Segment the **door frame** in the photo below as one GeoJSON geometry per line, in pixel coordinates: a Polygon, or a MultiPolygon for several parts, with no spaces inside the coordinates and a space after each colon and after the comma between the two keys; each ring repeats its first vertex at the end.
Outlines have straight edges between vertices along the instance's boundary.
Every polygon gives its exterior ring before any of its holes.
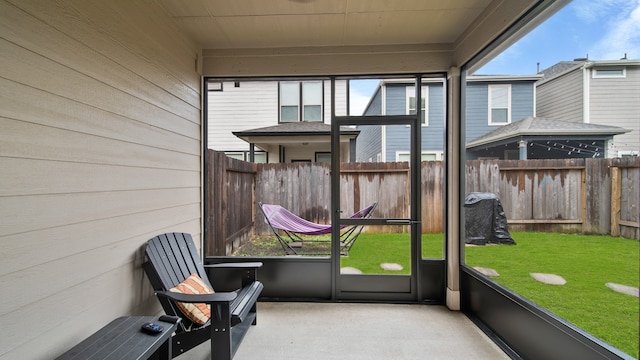
{"type": "MultiPolygon", "coordinates": [[[[420,285],[421,241],[421,111],[416,111],[415,115],[345,116],[335,116],[335,77],[331,77],[331,171],[331,210],[332,236],[331,266],[332,272],[332,299],[337,300],[394,301],[418,301],[421,293],[420,285]],[[349,219],[341,218],[340,203],[340,128],[347,125],[407,125],[410,129],[410,173],[408,181],[410,182],[410,219],[405,219],[349,219]],[[411,244],[410,248],[411,268],[410,275],[343,275],[340,271],[340,225],[406,225],[410,227],[411,244]]],[[[421,99],[421,73],[415,76],[415,99],[421,99]]]]}

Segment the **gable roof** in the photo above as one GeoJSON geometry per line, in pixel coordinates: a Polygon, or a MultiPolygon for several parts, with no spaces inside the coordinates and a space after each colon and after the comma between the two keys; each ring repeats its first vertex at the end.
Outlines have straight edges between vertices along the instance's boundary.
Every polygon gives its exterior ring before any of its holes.
{"type": "Polygon", "coordinates": [[[591,136],[595,135],[600,136],[611,136],[624,133],[631,131],[620,127],[558,120],[548,118],[528,117],[527,118],[502,126],[467,143],[466,148],[469,149],[476,147],[494,143],[523,136],[546,136],[550,135],[555,136],[591,136]]]}

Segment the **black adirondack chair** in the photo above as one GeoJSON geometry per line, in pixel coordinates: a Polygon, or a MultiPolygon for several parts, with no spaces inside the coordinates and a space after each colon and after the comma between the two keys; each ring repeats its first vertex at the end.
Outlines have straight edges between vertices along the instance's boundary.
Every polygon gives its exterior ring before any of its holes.
{"type": "Polygon", "coordinates": [[[211,355],[213,359],[232,359],[247,330],[257,322],[256,302],[263,288],[263,284],[257,280],[257,268],[261,267],[262,263],[236,263],[209,265],[204,266],[198,254],[190,234],[182,233],[168,233],[155,237],[147,242],[145,252],[147,260],[143,267],[166,314],[181,317],[182,321],[172,338],[173,358],[211,339],[211,355]],[[238,268],[241,278],[241,288],[234,292],[218,292],[214,294],[203,294],[195,295],[172,292],[168,291],[195,273],[211,288],[205,268],[238,268]],[[193,323],[181,311],[174,302],[193,303],[208,303],[211,310],[211,320],[202,326],[193,323]]]}

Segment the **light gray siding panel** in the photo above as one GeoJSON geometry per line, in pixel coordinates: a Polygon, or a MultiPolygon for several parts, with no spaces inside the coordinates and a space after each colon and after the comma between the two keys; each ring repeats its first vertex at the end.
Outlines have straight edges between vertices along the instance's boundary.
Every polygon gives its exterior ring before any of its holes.
{"type": "Polygon", "coordinates": [[[583,71],[579,69],[540,84],[536,88],[537,97],[536,102],[536,117],[547,117],[564,121],[583,122],[583,105],[584,101],[583,96],[583,71]]]}
{"type": "Polygon", "coordinates": [[[618,151],[640,151],[640,66],[627,66],[625,78],[590,78],[590,123],[605,125],[616,126],[632,130],[631,132],[613,137],[612,155],[616,156],[618,151]]]}
{"type": "MultiPolygon", "coordinates": [[[[23,122],[25,126],[34,126],[39,125],[56,131],[67,130],[81,134],[92,134],[97,138],[114,139],[118,141],[143,145],[153,148],[166,149],[193,155],[199,155],[201,150],[199,138],[192,138],[196,135],[197,125],[189,130],[189,134],[177,136],[170,126],[163,126],[159,123],[153,123],[154,119],[134,119],[114,113],[108,110],[99,109],[56,94],[12,81],[0,78],[0,99],[12,99],[11,103],[5,101],[0,109],[0,117],[23,122]],[[18,98],[13,94],[22,94],[18,98]]],[[[183,128],[192,128],[191,123],[182,122],[183,128]]],[[[11,149],[4,148],[4,144],[0,143],[3,148],[3,152],[11,149]]]]}
{"type": "Polygon", "coordinates": [[[142,260],[140,249],[148,238],[167,231],[191,232],[197,242],[201,237],[201,161],[200,76],[195,69],[199,49],[184,37],[164,11],[154,2],[108,2],[92,0],[73,2],[0,0],[0,166],[3,170],[0,177],[0,286],[20,291],[2,292],[0,300],[0,358],[42,359],[55,357],[119,315],[155,313],[159,308],[140,267],[142,260]]]}

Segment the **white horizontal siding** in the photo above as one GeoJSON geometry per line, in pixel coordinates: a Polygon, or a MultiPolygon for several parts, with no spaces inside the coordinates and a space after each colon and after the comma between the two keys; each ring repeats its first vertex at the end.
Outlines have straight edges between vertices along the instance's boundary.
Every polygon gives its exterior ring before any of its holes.
{"type": "Polygon", "coordinates": [[[240,87],[235,87],[233,82],[223,82],[223,91],[209,91],[208,96],[208,138],[209,148],[220,151],[242,150],[249,151],[249,144],[235,136],[232,132],[277,125],[279,117],[278,110],[278,82],[272,81],[244,81],[239,83],[240,87]]]}
{"type": "MultiPolygon", "coordinates": [[[[249,144],[234,135],[233,132],[279,125],[279,89],[277,81],[241,81],[237,88],[233,82],[223,82],[222,91],[208,91],[208,147],[213,150],[224,151],[249,151],[249,144]]],[[[346,80],[338,80],[336,84],[336,114],[346,115],[346,80]]],[[[324,83],[324,102],[323,109],[324,123],[331,124],[331,82],[327,80],[324,83]]]]}
{"type": "Polygon", "coordinates": [[[0,171],[0,286],[18,291],[3,291],[0,300],[0,359],[47,359],[55,357],[119,315],[155,313],[159,308],[141,268],[143,258],[140,250],[145,241],[161,232],[183,231],[192,233],[197,242],[201,237],[201,166],[200,77],[195,68],[199,49],[184,37],[162,9],[154,1],[108,2],[94,0],[71,2],[0,0],[0,171]]]}

